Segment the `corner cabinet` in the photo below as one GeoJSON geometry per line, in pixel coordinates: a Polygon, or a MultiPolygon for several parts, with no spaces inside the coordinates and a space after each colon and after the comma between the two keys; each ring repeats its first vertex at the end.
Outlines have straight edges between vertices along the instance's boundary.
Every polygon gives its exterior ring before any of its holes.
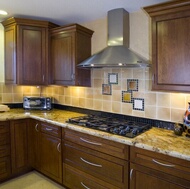
{"type": "Polygon", "coordinates": [[[29,163],[31,167],[38,171],[39,171],[50,178],[59,183],[62,184],[62,159],[61,138],[61,127],[44,122],[38,121],[39,120],[30,119],[28,130],[28,145],[29,163]]]}
{"type": "Polygon", "coordinates": [[[51,40],[51,46],[50,50],[51,52],[50,57],[51,63],[51,84],[59,85],[72,86],[91,86],[91,71],[86,69],[81,69],[77,68],[77,64],[88,58],[91,54],[91,38],[93,33],[94,32],[82,26],[77,24],[65,26],[55,28],[50,30],[51,40]]]}
{"type": "Polygon", "coordinates": [[[144,10],[150,15],[152,22],[152,56],[153,70],[152,89],[154,90],[188,92],[190,91],[190,81],[189,77],[190,63],[189,64],[190,56],[189,50],[190,48],[190,1],[188,0],[181,1],[181,0],[172,1],[156,5],[145,7],[144,10]]]}
{"type": "Polygon", "coordinates": [[[11,18],[2,22],[4,27],[5,45],[5,83],[8,84],[34,85],[43,85],[48,84],[48,79],[49,81],[48,74],[49,70],[48,69],[48,62],[49,28],[55,27],[58,25],[45,21],[36,20],[17,18],[11,18]]]}

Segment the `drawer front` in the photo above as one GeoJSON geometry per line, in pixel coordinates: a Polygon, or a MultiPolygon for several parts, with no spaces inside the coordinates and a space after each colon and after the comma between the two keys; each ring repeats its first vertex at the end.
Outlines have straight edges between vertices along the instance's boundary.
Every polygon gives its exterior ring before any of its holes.
{"type": "Polygon", "coordinates": [[[0,158],[0,181],[1,181],[9,177],[11,172],[10,159],[10,157],[8,156],[6,157],[0,158]]]}
{"type": "Polygon", "coordinates": [[[0,157],[2,157],[10,155],[10,145],[2,145],[4,146],[0,146],[0,157]]]}
{"type": "Polygon", "coordinates": [[[79,171],[67,165],[64,165],[64,179],[63,184],[71,189],[106,189],[121,189],[119,188],[114,186],[96,179],[89,175],[79,171]]]}
{"type": "Polygon", "coordinates": [[[94,150],[108,154],[122,159],[127,160],[129,159],[129,147],[126,145],[119,143],[111,141],[90,135],[74,131],[68,130],[70,129],[64,129],[63,132],[64,139],[80,145],[94,150]]]}
{"type": "Polygon", "coordinates": [[[188,161],[181,159],[176,158],[166,155],[150,151],[134,147],[131,147],[131,151],[130,156],[131,162],[156,170],[181,178],[186,179],[190,181],[190,161],[188,161]]]}
{"type": "Polygon", "coordinates": [[[1,145],[10,144],[10,133],[9,132],[7,133],[0,133],[0,147],[1,145]]]}
{"type": "Polygon", "coordinates": [[[127,180],[127,179],[124,178],[127,177],[127,165],[128,165],[126,161],[116,158],[110,157],[101,153],[95,153],[88,149],[84,147],[77,146],[76,144],[65,142],[64,147],[64,155],[63,153],[64,159],[64,163],[65,163],[78,169],[93,176],[97,178],[100,178],[106,182],[110,183],[118,187],[122,188],[127,180]]]}
{"type": "Polygon", "coordinates": [[[41,122],[41,132],[51,135],[56,137],[61,138],[61,130],[62,128],[61,127],[50,124],[49,123],[41,122]]]}
{"type": "Polygon", "coordinates": [[[9,123],[7,122],[0,122],[0,135],[2,133],[6,133],[10,131],[9,127],[9,123]]]}

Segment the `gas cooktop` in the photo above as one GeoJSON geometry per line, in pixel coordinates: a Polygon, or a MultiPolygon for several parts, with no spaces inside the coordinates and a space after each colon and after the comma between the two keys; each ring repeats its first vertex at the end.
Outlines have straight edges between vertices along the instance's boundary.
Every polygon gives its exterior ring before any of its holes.
{"type": "Polygon", "coordinates": [[[69,119],[67,122],[72,124],[85,127],[102,131],[110,133],[127,137],[132,138],[133,138],[151,128],[151,125],[146,123],[132,121],[128,121],[128,120],[110,117],[104,117],[100,116],[88,115],[89,116],[74,117],[69,119]]]}

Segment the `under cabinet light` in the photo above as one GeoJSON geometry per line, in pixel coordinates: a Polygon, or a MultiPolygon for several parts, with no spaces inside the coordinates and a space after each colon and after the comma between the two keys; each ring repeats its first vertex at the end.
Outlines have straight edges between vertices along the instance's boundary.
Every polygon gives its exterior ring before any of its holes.
{"type": "Polygon", "coordinates": [[[0,15],[7,15],[8,13],[6,11],[2,10],[0,10],[0,15]]]}

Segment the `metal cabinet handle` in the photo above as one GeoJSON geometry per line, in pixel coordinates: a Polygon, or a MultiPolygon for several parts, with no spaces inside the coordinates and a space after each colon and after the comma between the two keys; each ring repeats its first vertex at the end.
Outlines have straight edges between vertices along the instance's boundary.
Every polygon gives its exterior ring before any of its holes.
{"type": "Polygon", "coordinates": [[[130,172],[130,180],[132,180],[133,169],[131,169],[130,172]]]}
{"type": "Polygon", "coordinates": [[[170,164],[166,164],[156,161],[158,160],[152,159],[153,162],[160,165],[167,167],[175,167],[175,165],[170,164]]]}
{"type": "Polygon", "coordinates": [[[45,128],[45,130],[50,131],[54,130],[50,128],[45,128]]]}
{"type": "Polygon", "coordinates": [[[82,138],[80,138],[81,141],[91,144],[101,146],[103,144],[100,143],[92,142],[82,138]]]}
{"type": "Polygon", "coordinates": [[[75,80],[75,76],[74,72],[71,76],[71,79],[74,80],[75,80]]]}
{"type": "Polygon", "coordinates": [[[43,83],[45,79],[44,73],[43,76],[43,83]]]}
{"type": "Polygon", "coordinates": [[[61,152],[60,147],[61,143],[58,143],[57,148],[58,152],[61,152]]]}
{"type": "Polygon", "coordinates": [[[89,189],[90,189],[90,188],[86,186],[82,181],[81,184],[84,188],[89,189]]]}
{"type": "Polygon", "coordinates": [[[38,132],[39,132],[38,127],[38,122],[35,126],[35,130],[38,132]]]}
{"type": "Polygon", "coordinates": [[[81,157],[80,158],[81,160],[86,163],[90,165],[98,167],[102,167],[102,165],[92,163],[86,160],[81,157]]]}

